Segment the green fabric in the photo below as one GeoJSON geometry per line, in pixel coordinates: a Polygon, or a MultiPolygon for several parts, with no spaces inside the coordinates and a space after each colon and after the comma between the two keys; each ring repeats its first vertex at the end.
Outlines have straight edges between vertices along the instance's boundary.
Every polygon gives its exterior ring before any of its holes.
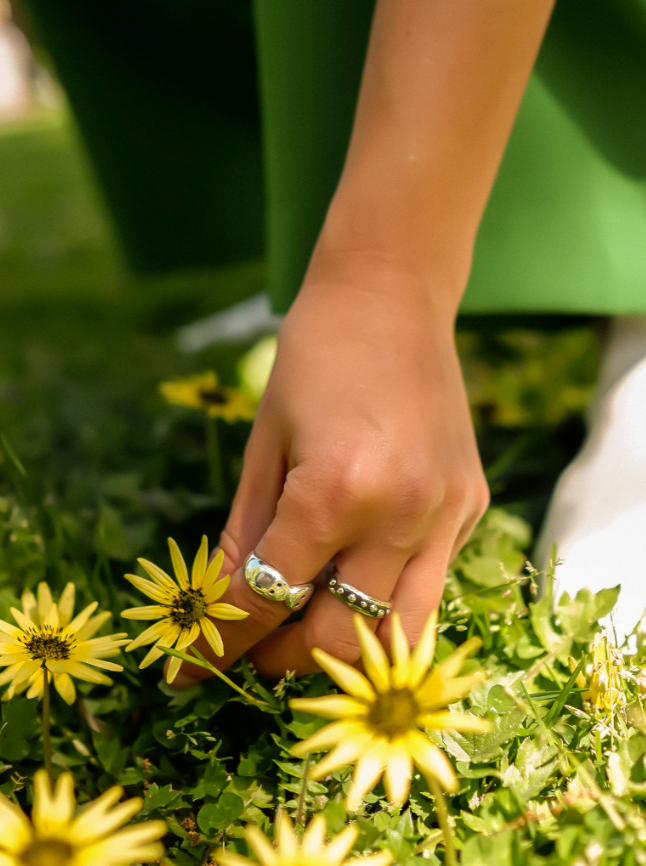
{"type": "Polygon", "coordinates": [[[217,265],[262,256],[264,245],[264,188],[258,116],[257,75],[250,0],[43,0],[22,0],[36,32],[52,56],[86,144],[129,262],[140,271],[163,271],[177,268],[217,265]]]}
{"type": "MultiPolygon", "coordinates": [[[[472,274],[461,310],[466,313],[518,312],[614,314],[646,312],[646,64],[646,0],[559,0],[509,144],[477,241],[472,274]]],[[[265,120],[269,215],[270,290],[277,309],[286,309],[296,293],[341,168],[349,136],[370,19],[371,3],[342,0],[255,0],[265,120]]]]}

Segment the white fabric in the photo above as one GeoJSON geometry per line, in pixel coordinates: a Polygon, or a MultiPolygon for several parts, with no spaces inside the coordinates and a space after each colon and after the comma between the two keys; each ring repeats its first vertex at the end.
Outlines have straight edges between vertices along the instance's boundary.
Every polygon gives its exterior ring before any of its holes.
{"type": "Polygon", "coordinates": [[[594,591],[621,584],[622,590],[612,619],[620,640],[632,631],[646,610],[646,317],[617,319],[613,324],[601,371],[597,400],[591,409],[589,434],[581,451],[559,479],[535,552],[536,565],[543,568],[548,561],[552,543],[556,541],[558,558],[564,560],[557,570],[557,595],[565,590],[572,596],[581,588],[588,587],[594,591]]]}

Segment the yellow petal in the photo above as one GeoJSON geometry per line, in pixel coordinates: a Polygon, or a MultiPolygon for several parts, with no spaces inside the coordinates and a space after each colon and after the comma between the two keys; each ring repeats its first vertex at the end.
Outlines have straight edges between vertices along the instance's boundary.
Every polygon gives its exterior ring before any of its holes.
{"type": "Polygon", "coordinates": [[[349,824],[340,833],[335,836],[325,850],[325,858],[328,864],[341,864],[353,848],[359,834],[359,829],[356,824],[349,824]]]}
{"type": "Polygon", "coordinates": [[[149,651],[139,665],[140,669],[143,669],[149,666],[160,658],[166,654],[163,649],[156,645],[149,650],[149,651]]]}
{"type": "Polygon", "coordinates": [[[408,640],[403,630],[399,614],[396,611],[391,614],[391,650],[394,664],[391,670],[392,684],[395,689],[403,688],[408,684],[410,664],[410,652],[408,640]]]}
{"type": "Polygon", "coordinates": [[[419,731],[411,731],[408,735],[408,746],[412,757],[415,763],[421,770],[427,779],[435,778],[446,792],[456,793],[459,789],[459,784],[452,766],[445,753],[419,731]]]}
{"type": "MultiPolygon", "coordinates": [[[[254,866],[255,861],[234,852],[225,850],[217,849],[212,855],[212,859],[221,866],[254,866]]],[[[276,861],[263,860],[258,858],[263,866],[274,866],[276,861]]],[[[0,866],[5,866],[1,862],[0,866]]],[[[8,865],[13,866],[13,863],[8,865]]]]}
{"type": "Polygon", "coordinates": [[[63,591],[59,599],[58,604],[59,617],[61,626],[66,626],[70,621],[72,617],[75,601],[75,587],[72,582],[68,582],[63,591]]]}
{"type": "Polygon", "coordinates": [[[164,605],[149,605],[127,609],[121,612],[121,617],[136,620],[145,620],[158,619],[168,615],[169,611],[168,607],[164,605]]]}
{"type": "Polygon", "coordinates": [[[392,803],[400,806],[404,804],[409,796],[413,764],[406,739],[398,739],[391,744],[384,775],[384,783],[388,800],[392,803]]]}
{"type": "Polygon", "coordinates": [[[74,819],[70,827],[69,836],[71,841],[79,845],[86,844],[94,839],[98,839],[112,833],[121,826],[125,824],[142,808],[143,802],[141,798],[136,797],[119,804],[124,789],[119,786],[114,786],[86,806],[74,819]]]}
{"type": "Polygon", "coordinates": [[[430,613],[421,635],[412,652],[408,684],[411,689],[415,690],[430,668],[432,663],[435,651],[438,613],[436,609],[430,613]]]}
{"type": "Polygon", "coordinates": [[[98,602],[94,601],[80,612],[65,628],[65,633],[70,634],[74,634],[86,625],[92,614],[98,606],[98,602]]]}
{"type": "Polygon", "coordinates": [[[167,683],[170,684],[174,681],[180,669],[182,664],[182,659],[175,657],[171,657],[169,665],[167,669],[166,678],[167,683]]]}
{"type": "Polygon", "coordinates": [[[203,590],[208,591],[215,583],[220,573],[222,567],[224,556],[224,550],[221,548],[208,565],[202,586],[203,590]]]}
{"type": "Polygon", "coordinates": [[[370,707],[365,703],[347,695],[327,695],[313,698],[296,698],[289,701],[290,708],[331,719],[355,717],[366,717],[370,707]]]}
{"type": "MultiPolygon", "coordinates": [[[[20,808],[9,800],[6,796],[0,793],[0,826],[2,830],[2,848],[12,853],[22,852],[31,840],[33,835],[31,826],[27,818],[20,808]]],[[[11,859],[12,866],[17,862],[11,859]]]]}
{"type": "Polygon", "coordinates": [[[326,820],[324,816],[319,813],[310,820],[304,832],[301,844],[301,857],[306,863],[309,861],[316,862],[325,846],[326,820]]]}
{"type": "Polygon", "coordinates": [[[169,618],[158,621],[143,632],[128,645],[126,652],[129,652],[139,647],[160,639],[166,636],[170,628],[175,628],[179,629],[169,618]]]}
{"type": "Polygon", "coordinates": [[[103,659],[89,655],[82,659],[78,659],[84,661],[88,664],[103,669],[118,672],[123,671],[123,666],[103,659]]]}
{"type": "Polygon", "coordinates": [[[24,631],[28,631],[29,629],[34,627],[34,625],[30,619],[21,611],[11,606],[10,610],[14,618],[18,624],[24,631]]]}
{"type": "Polygon", "coordinates": [[[23,631],[19,628],[0,619],[0,633],[14,638],[19,638],[23,636],[23,631]]]}
{"type": "Polygon", "coordinates": [[[311,753],[325,750],[336,744],[366,732],[365,724],[351,721],[337,721],[329,724],[320,729],[310,736],[292,747],[291,754],[297,757],[304,757],[311,753]]]}
{"type": "Polygon", "coordinates": [[[193,564],[191,576],[191,583],[194,590],[201,589],[205,577],[208,558],[208,543],[207,536],[203,535],[200,545],[193,564]]]}
{"type": "Polygon", "coordinates": [[[60,838],[64,839],[67,835],[68,826],[76,807],[73,778],[71,773],[65,772],[60,775],[52,792],[46,771],[42,769],[36,772],[34,778],[34,803],[31,818],[38,837],[60,838]]]}
{"type": "Polygon", "coordinates": [[[26,680],[38,671],[42,670],[41,661],[39,660],[28,660],[17,667],[13,680],[14,686],[17,686],[26,680]]]}
{"type": "MultiPolygon", "coordinates": [[[[244,833],[245,839],[255,854],[257,858],[263,866],[276,866],[279,860],[276,849],[272,845],[260,828],[254,825],[246,825],[244,833]]],[[[225,859],[220,860],[220,854],[217,854],[217,861],[225,864],[225,859]]],[[[232,852],[223,852],[230,856],[232,852]]],[[[252,862],[245,858],[247,864],[252,862]]]]}
{"type": "Polygon", "coordinates": [[[202,588],[205,596],[205,600],[210,604],[218,600],[224,593],[229,586],[231,580],[230,575],[224,575],[224,576],[210,585],[205,581],[202,588]]]}
{"type": "Polygon", "coordinates": [[[292,821],[284,811],[276,829],[277,841],[277,846],[280,852],[281,860],[294,862],[298,860],[299,846],[294,830],[292,821]]]}
{"type": "Polygon", "coordinates": [[[37,600],[31,590],[27,589],[22,593],[21,600],[24,614],[31,620],[34,625],[38,625],[39,623],[37,609],[37,600]]]}
{"type": "Polygon", "coordinates": [[[444,679],[449,679],[457,676],[460,672],[467,658],[479,649],[482,645],[481,639],[477,637],[473,637],[460,646],[448,656],[436,665],[435,670],[440,677],[444,679]]]}
{"type": "Polygon", "coordinates": [[[134,863],[148,863],[155,860],[159,861],[163,855],[164,849],[162,845],[155,841],[167,832],[166,822],[160,820],[147,822],[126,827],[95,843],[75,851],[74,866],[121,866],[134,863]]]}
{"type": "Polygon", "coordinates": [[[491,722],[484,718],[469,714],[456,712],[444,711],[434,713],[430,713],[417,718],[415,723],[422,727],[435,730],[450,730],[467,733],[471,732],[478,733],[486,733],[492,731],[492,726],[491,722]]]}
{"type": "Polygon", "coordinates": [[[471,674],[448,680],[444,680],[435,668],[419,688],[415,696],[423,710],[432,710],[436,708],[445,707],[460,700],[468,695],[474,687],[486,678],[486,672],[479,670],[471,674]]]}
{"type": "MultiPolygon", "coordinates": [[[[73,705],[76,696],[74,683],[71,678],[67,673],[62,673],[60,674],[55,674],[53,678],[55,688],[68,705],[73,705]]],[[[44,686],[44,682],[39,690],[40,692],[44,686]]],[[[35,684],[31,687],[34,688],[35,684]]]]}
{"type": "Polygon", "coordinates": [[[39,583],[37,590],[39,624],[42,625],[44,624],[53,604],[53,600],[49,586],[44,581],[39,583]]]}
{"type": "Polygon", "coordinates": [[[110,611],[105,611],[93,617],[81,628],[76,633],[76,640],[83,641],[93,637],[105,623],[111,619],[111,615],[110,611]]]}
{"type": "Polygon", "coordinates": [[[245,611],[233,605],[226,603],[215,603],[208,605],[206,611],[208,615],[217,619],[226,620],[238,620],[245,619],[249,614],[245,611]]]}
{"type": "Polygon", "coordinates": [[[144,569],[155,584],[166,594],[168,599],[172,599],[178,592],[178,584],[162,569],[154,563],[143,558],[138,558],[138,562],[144,569]]]}
{"type": "Polygon", "coordinates": [[[312,656],[317,663],[343,690],[354,697],[370,702],[376,699],[375,691],[367,678],[353,667],[340,660],[333,657],[321,649],[316,648],[312,650],[312,656]]]}
{"type": "Polygon", "coordinates": [[[168,541],[173,567],[177,581],[181,589],[186,589],[189,587],[188,572],[186,564],[177,543],[169,536],[168,541]]]}
{"type": "Polygon", "coordinates": [[[200,624],[202,632],[207,641],[217,656],[222,656],[224,652],[223,642],[220,634],[218,630],[212,622],[207,618],[205,617],[200,620],[200,624]]]}
{"type": "Polygon", "coordinates": [[[176,650],[181,651],[185,650],[190,645],[199,637],[200,631],[200,627],[198,623],[194,623],[189,629],[183,629],[179,636],[175,645],[176,650]]]}
{"type": "Polygon", "coordinates": [[[108,677],[95,670],[82,662],[47,660],[47,668],[54,674],[65,673],[82,680],[96,684],[111,685],[113,681],[108,677]]]}
{"type": "Polygon", "coordinates": [[[351,785],[347,797],[347,807],[349,811],[355,811],[360,807],[364,797],[378,782],[383,772],[389,752],[389,743],[384,739],[380,738],[372,742],[370,746],[360,757],[353,773],[351,785]]]}
{"type": "Polygon", "coordinates": [[[372,683],[379,693],[384,693],[390,689],[390,667],[386,653],[380,641],[365,622],[365,617],[358,613],[353,616],[355,628],[360,644],[363,662],[366,672],[372,683]]]}
{"type": "Polygon", "coordinates": [[[355,762],[373,739],[371,735],[367,732],[354,738],[347,739],[340,744],[313,767],[310,771],[310,778],[315,781],[325,777],[330,773],[339,768],[355,762]]]}
{"type": "Polygon", "coordinates": [[[172,600],[168,592],[164,590],[154,583],[136,575],[126,574],[123,576],[138,589],[153,600],[161,604],[165,604],[171,602],[172,600]]]}

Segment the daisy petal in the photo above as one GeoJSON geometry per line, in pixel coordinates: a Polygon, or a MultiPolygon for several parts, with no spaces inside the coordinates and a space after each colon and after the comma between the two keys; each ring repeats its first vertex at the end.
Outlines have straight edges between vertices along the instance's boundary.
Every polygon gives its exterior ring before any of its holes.
{"type": "Polygon", "coordinates": [[[123,789],[119,786],[114,786],[88,805],[73,820],[70,829],[70,839],[77,844],[86,844],[94,839],[98,839],[112,833],[117,829],[128,822],[141,808],[143,803],[141,798],[136,797],[120,803],[118,802],[123,793],[123,789]]]}
{"type": "Polygon", "coordinates": [[[139,563],[158,587],[169,595],[169,599],[177,593],[178,588],[177,584],[165,571],[155,564],[143,558],[138,558],[139,563]]]}
{"type": "Polygon", "coordinates": [[[32,622],[35,625],[39,624],[37,610],[37,600],[31,590],[25,590],[21,597],[21,601],[24,613],[32,622]]]}
{"type": "Polygon", "coordinates": [[[418,690],[417,698],[422,708],[430,711],[436,708],[443,708],[462,699],[470,693],[476,685],[483,681],[487,676],[486,672],[479,670],[471,674],[447,680],[443,679],[436,666],[418,690]]]}
{"type": "Polygon", "coordinates": [[[53,679],[55,688],[68,705],[73,705],[76,697],[75,687],[72,679],[66,672],[61,674],[54,674],[53,679]]]}
{"type": "Polygon", "coordinates": [[[33,622],[21,611],[16,608],[12,607],[10,609],[11,613],[18,624],[23,631],[27,631],[34,626],[33,622]]]}
{"type": "Polygon", "coordinates": [[[343,865],[345,866],[390,866],[394,859],[393,855],[389,850],[384,850],[371,855],[351,858],[343,865]]]}
{"type": "Polygon", "coordinates": [[[326,718],[347,718],[355,716],[366,717],[369,708],[365,703],[347,695],[326,695],[321,697],[309,698],[296,698],[289,701],[290,708],[306,712],[326,718]]]}
{"type": "MultiPolygon", "coordinates": [[[[228,850],[219,850],[213,854],[214,861],[221,866],[249,866],[252,861],[247,857],[228,850]]],[[[263,866],[275,866],[276,860],[267,860],[258,858],[263,866]]],[[[6,866],[14,866],[14,861],[12,860],[6,866]]],[[[4,862],[0,861],[0,866],[4,866],[4,862]]]]}
{"type": "Polygon", "coordinates": [[[203,585],[203,590],[207,603],[211,604],[221,597],[229,586],[231,580],[230,575],[224,575],[223,577],[209,585],[206,581],[203,585]]]}
{"type": "Polygon", "coordinates": [[[435,651],[437,623],[438,614],[437,610],[432,610],[429,616],[419,639],[415,645],[411,656],[411,660],[408,684],[410,689],[416,689],[431,666],[435,651]]]}
{"type": "Polygon", "coordinates": [[[145,630],[127,646],[126,652],[129,652],[137,648],[158,640],[166,634],[169,628],[174,625],[169,618],[159,621],[145,630]]]}
{"type": "MultiPolygon", "coordinates": [[[[11,853],[16,854],[24,850],[33,837],[33,831],[29,821],[21,809],[13,803],[4,795],[0,793],[0,825],[2,829],[2,847],[11,853]]],[[[13,865],[16,861],[12,857],[9,862],[13,865]]]]}
{"type": "Polygon", "coordinates": [[[399,807],[405,803],[409,796],[413,765],[412,759],[406,741],[402,739],[398,739],[391,744],[384,775],[384,783],[388,800],[399,807]]]}
{"type": "Polygon", "coordinates": [[[367,678],[353,667],[340,660],[335,658],[322,650],[316,648],[312,650],[312,656],[322,669],[346,692],[354,697],[369,701],[374,701],[376,697],[375,691],[367,678]]]}
{"type": "Polygon", "coordinates": [[[207,641],[217,656],[222,656],[224,652],[224,645],[220,633],[211,620],[205,617],[200,620],[200,624],[202,632],[207,641]]]}
{"type": "Polygon", "coordinates": [[[49,586],[46,582],[43,581],[39,583],[37,589],[38,611],[38,617],[40,625],[44,624],[53,604],[53,600],[49,586]]]}
{"type": "Polygon", "coordinates": [[[207,591],[209,589],[214,585],[220,573],[224,558],[224,553],[223,549],[220,549],[208,565],[202,586],[203,590],[207,591]]]}
{"type": "Polygon", "coordinates": [[[168,615],[169,610],[167,606],[163,605],[149,605],[147,606],[138,607],[127,609],[121,612],[121,616],[124,618],[136,620],[143,620],[158,619],[168,615]]]}
{"type": "Polygon", "coordinates": [[[149,666],[160,658],[166,654],[163,649],[156,645],[152,647],[139,665],[140,669],[143,669],[149,666]]]}
{"type": "Polygon", "coordinates": [[[80,629],[76,633],[77,640],[84,641],[94,636],[104,624],[111,619],[111,615],[110,611],[105,611],[93,617],[80,629]]]}
{"type": "Polygon", "coordinates": [[[220,620],[240,620],[249,616],[248,612],[228,603],[214,603],[208,605],[206,611],[208,615],[220,620]]]}
{"type": "Polygon", "coordinates": [[[164,590],[154,583],[138,576],[130,574],[125,574],[124,577],[143,593],[154,600],[161,604],[169,603],[172,600],[168,592],[164,590]]]}
{"type": "MultiPolygon", "coordinates": [[[[305,830],[301,843],[301,851],[302,859],[307,863],[308,861],[315,862],[325,845],[326,827],[326,820],[324,816],[319,813],[310,820],[305,830]]],[[[339,857],[339,864],[344,857],[339,857]]],[[[351,850],[353,842],[348,850],[351,850]]]]}
{"type": "Polygon", "coordinates": [[[180,669],[182,664],[182,659],[175,657],[171,657],[166,676],[166,681],[169,685],[174,681],[180,669]]]}
{"type": "Polygon", "coordinates": [[[325,726],[291,748],[291,755],[298,757],[304,757],[311,753],[325,750],[347,739],[365,733],[365,724],[349,721],[336,721],[325,726]]]}
{"type": "Polygon", "coordinates": [[[435,778],[446,792],[456,793],[459,789],[459,784],[452,765],[445,753],[419,731],[413,731],[408,734],[408,746],[411,756],[416,764],[427,778],[435,778]]]}
{"type": "MultiPolygon", "coordinates": [[[[279,860],[276,849],[271,844],[263,832],[256,825],[247,825],[244,833],[245,839],[263,866],[276,866],[279,860]]],[[[245,866],[248,866],[249,862],[245,857],[245,866]]],[[[220,855],[218,855],[218,861],[220,861],[220,855]]],[[[231,852],[224,852],[228,855],[231,852]]],[[[223,859],[221,862],[226,863],[223,859]]]]}
{"type": "Polygon", "coordinates": [[[447,710],[421,716],[416,719],[416,723],[421,727],[436,730],[446,730],[467,733],[471,732],[476,733],[489,733],[492,729],[492,725],[490,721],[484,718],[466,713],[451,712],[447,710]]]}
{"type": "Polygon", "coordinates": [[[334,750],[329,753],[310,770],[310,777],[314,782],[326,776],[330,773],[339,768],[355,762],[373,739],[369,733],[365,733],[351,739],[346,740],[338,745],[334,750]]]}
{"type": "Polygon", "coordinates": [[[340,833],[335,836],[325,850],[326,861],[331,864],[342,863],[350,852],[354,845],[359,834],[359,829],[356,824],[352,824],[345,827],[340,833]]]}
{"type": "Polygon", "coordinates": [[[401,624],[401,620],[399,615],[396,611],[391,614],[391,650],[393,658],[393,667],[391,670],[392,681],[393,687],[397,689],[405,687],[408,683],[410,667],[410,652],[409,643],[401,624]]]}
{"type": "Polygon", "coordinates": [[[41,769],[34,774],[34,802],[31,818],[37,834],[40,838],[52,837],[57,838],[63,837],[76,808],[73,778],[71,773],[65,772],[60,775],[52,792],[46,771],[41,769]]]}
{"type": "Polygon", "coordinates": [[[379,693],[384,693],[390,689],[389,665],[387,656],[381,643],[365,621],[365,617],[357,613],[353,618],[356,632],[359,640],[364,667],[369,678],[379,693]]]}
{"type": "Polygon", "coordinates": [[[70,621],[72,617],[75,601],[75,586],[73,582],[68,582],[63,591],[59,599],[58,604],[59,617],[61,626],[66,626],[70,621]]]}
{"type": "Polygon", "coordinates": [[[351,785],[347,797],[347,807],[349,811],[356,811],[361,805],[366,794],[374,788],[382,774],[386,763],[390,746],[384,738],[372,742],[370,746],[360,757],[353,773],[351,785]]]}
{"type": "Polygon", "coordinates": [[[92,614],[98,606],[98,602],[94,601],[80,612],[65,628],[65,632],[68,634],[74,634],[86,625],[92,614]]]}
{"type": "Polygon", "coordinates": [[[172,561],[173,567],[177,581],[181,589],[186,589],[189,587],[188,572],[186,564],[177,543],[172,538],[168,538],[168,543],[172,561]]]}
{"type": "Polygon", "coordinates": [[[297,863],[298,859],[299,847],[298,840],[295,834],[293,824],[287,813],[283,813],[276,829],[277,841],[281,856],[281,860],[291,863],[297,863]]]}
{"type": "Polygon", "coordinates": [[[108,677],[104,675],[85,664],[80,662],[59,661],[49,660],[46,665],[53,674],[62,673],[66,673],[72,676],[85,681],[97,684],[108,685],[112,685],[113,681],[108,677]]]}
{"type": "Polygon", "coordinates": [[[191,583],[193,590],[201,589],[206,572],[208,557],[208,543],[207,536],[203,535],[200,545],[193,564],[191,576],[191,583]]]}
{"type": "Polygon", "coordinates": [[[19,638],[23,635],[23,631],[19,628],[0,619],[0,633],[6,635],[10,637],[19,638]]]}
{"type": "Polygon", "coordinates": [[[443,679],[449,679],[457,676],[460,672],[467,658],[479,649],[482,645],[481,639],[477,637],[473,637],[468,640],[448,656],[436,665],[435,670],[443,679]]]}
{"type": "Polygon", "coordinates": [[[179,651],[182,651],[191,644],[199,637],[200,631],[200,627],[198,623],[193,623],[189,630],[183,630],[178,639],[174,647],[179,651]]]}

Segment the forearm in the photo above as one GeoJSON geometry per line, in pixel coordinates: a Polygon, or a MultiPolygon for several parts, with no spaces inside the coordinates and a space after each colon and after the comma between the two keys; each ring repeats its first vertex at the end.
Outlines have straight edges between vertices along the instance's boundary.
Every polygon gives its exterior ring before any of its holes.
{"type": "Polygon", "coordinates": [[[456,309],[466,282],[475,236],[555,0],[378,0],[350,147],[342,177],[333,200],[313,260],[314,278],[322,258],[366,257],[440,277],[448,307],[456,309]]]}

